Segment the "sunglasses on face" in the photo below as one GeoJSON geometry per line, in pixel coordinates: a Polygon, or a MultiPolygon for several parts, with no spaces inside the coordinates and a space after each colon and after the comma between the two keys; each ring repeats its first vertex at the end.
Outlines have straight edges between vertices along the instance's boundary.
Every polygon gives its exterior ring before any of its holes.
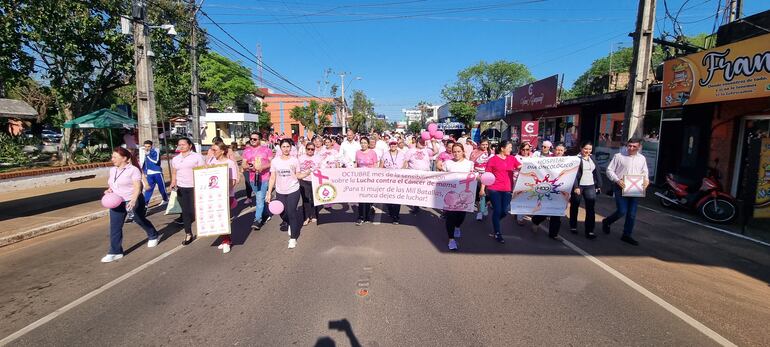
{"type": "Polygon", "coordinates": [[[257,138],[250,138],[250,141],[259,141],[259,139],[257,138]]]}
{"type": "Polygon", "coordinates": [[[313,147],[306,147],[306,150],[310,151],[311,150],[315,150],[315,148],[313,147]]]}

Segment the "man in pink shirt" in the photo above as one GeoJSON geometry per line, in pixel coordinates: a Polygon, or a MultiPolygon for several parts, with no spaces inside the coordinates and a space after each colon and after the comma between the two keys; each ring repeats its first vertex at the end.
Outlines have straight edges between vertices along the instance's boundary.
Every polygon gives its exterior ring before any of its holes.
{"type": "MultiPolygon", "coordinates": [[[[255,202],[255,215],[251,229],[260,230],[262,226],[268,217],[265,208],[265,197],[270,176],[270,162],[274,156],[272,150],[265,145],[247,147],[243,152],[242,157],[242,166],[245,170],[249,171],[248,184],[250,184],[255,195],[254,204],[255,202]]],[[[252,133],[251,138],[259,137],[259,133],[252,133]]]]}

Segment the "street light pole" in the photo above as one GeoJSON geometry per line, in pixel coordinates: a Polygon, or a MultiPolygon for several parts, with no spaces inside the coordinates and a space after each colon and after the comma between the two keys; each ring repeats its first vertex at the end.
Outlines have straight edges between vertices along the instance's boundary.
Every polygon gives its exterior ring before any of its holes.
{"type": "Polygon", "coordinates": [[[344,72],[339,74],[339,75],[341,79],[341,99],[342,105],[341,109],[342,117],[342,135],[346,134],[347,130],[346,117],[346,110],[345,91],[344,80],[345,74],[344,72]]]}
{"type": "Polygon", "coordinates": [[[196,146],[201,146],[200,131],[200,102],[199,89],[198,68],[197,45],[197,24],[196,15],[199,7],[196,5],[195,0],[190,0],[191,12],[191,31],[190,35],[191,41],[191,104],[192,128],[193,141],[196,146]]]}
{"type": "Polygon", "coordinates": [[[633,34],[634,42],[633,53],[634,53],[629,76],[629,82],[626,99],[623,133],[625,139],[629,139],[633,137],[641,137],[643,132],[643,122],[646,111],[647,94],[653,45],[653,34],[655,19],[655,14],[656,0],[640,0],[636,25],[636,30],[633,34]]]}

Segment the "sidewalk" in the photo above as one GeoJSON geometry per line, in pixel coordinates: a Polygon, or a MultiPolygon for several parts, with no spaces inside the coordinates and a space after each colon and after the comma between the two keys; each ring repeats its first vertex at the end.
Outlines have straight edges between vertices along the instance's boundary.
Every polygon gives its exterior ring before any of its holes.
{"type": "MultiPolygon", "coordinates": [[[[0,247],[96,219],[107,216],[108,210],[101,206],[100,200],[107,185],[104,177],[90,179],[52,186],[34,188],[10,192],[0,192],[0,247]]],[[[159,196],[156,189],[154,199],[159,196]]]]}

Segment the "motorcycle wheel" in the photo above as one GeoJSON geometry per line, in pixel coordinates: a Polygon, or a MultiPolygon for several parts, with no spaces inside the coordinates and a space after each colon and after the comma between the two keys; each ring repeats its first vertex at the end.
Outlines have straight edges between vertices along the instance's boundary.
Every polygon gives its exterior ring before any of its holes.
{"type": "Polygon", "coordinates": [[[711,222],[723,224],[730,223],[737,215],[737,208],[733,202],[722,198],[718,198],[714,199],[709,199],[699,206],[699,212],[704,218],[711,222]]]}
{"type": "MultiPolygon", "coordinates": [[[[663,198],[659,198],[659,201],[662,206],[668,208],[670,208],[675,204],[663,198]]],[[[667,189],[664,193],[665,196],[674,200],[678,200],[677,199],[674,193],[669,189],[667,189]]]]}

